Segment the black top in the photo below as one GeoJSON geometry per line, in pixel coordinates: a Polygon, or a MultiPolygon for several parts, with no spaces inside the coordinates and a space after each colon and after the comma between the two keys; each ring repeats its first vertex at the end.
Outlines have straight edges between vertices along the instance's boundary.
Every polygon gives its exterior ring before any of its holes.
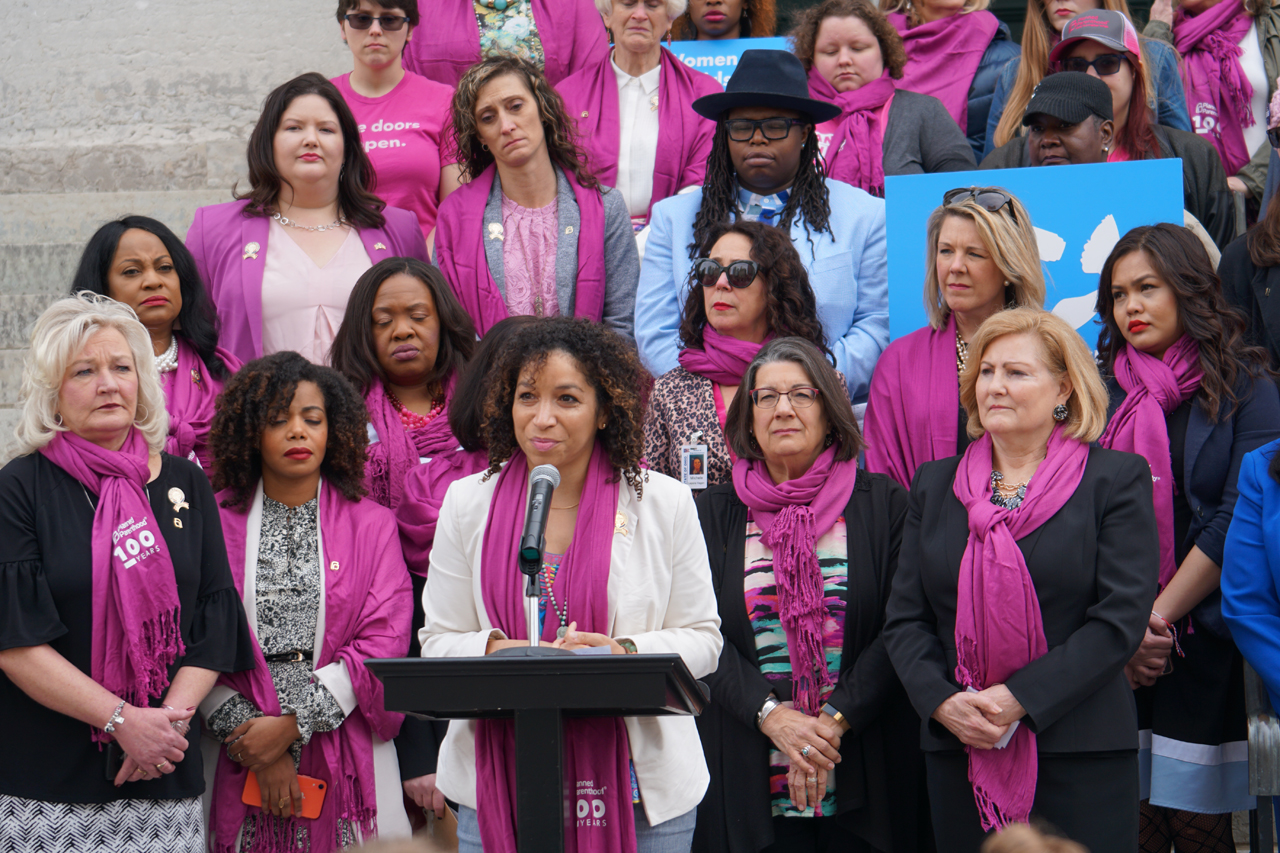
{"type": "Polygon", "coordinates": [[[957,455],[963,455],[972,441],[967,431],[968,415],[962,404],[959,408],[958,419],[957,448],[957,455]]]}
{"type": "Polygon", "coordinates": [[[1193,519],[1193,513],[1187,498],[1187,490],[1185,456],[1186,437],[1192,408],[1197,403],[1194,395],[1166,416],[1166,428],[1169,439],[1172,471],[1174,482],[1173,505],[1174,521],[1175,565],[1180,566],[1185,559],[1193,544],[1188,535],[1193,519]]]}
{"type": "MultiPolygon", "coordinates": [[[[881,636],[885,607],[898,559],[908,495],[890,476],[859,471],[844,514],[847,531],[848,580],[840,675],[828,702],[842,713],[851,726],[841,742],[842,762],[835,767],[838,822],[877,850],[915,851],[921,819],[916,809],[923,786],[918,739],[918,720],[892,667],[881,636]]],[[[755,638],[744,599],[746,508],[729,482],[706,490],[697,501],[722,623],[724,643],[716,672],[706,677],[713,703],[696,719],[710,775],[710,785],[699,809],[693,849],[699,853],[753,853],[773,842],[769,784],[769,739],[755,727],[756,713],[772,691],[782,700],[790,699],[789,682],[769,680],[759,668],[755,638]]]]}
{"type": "MultiPolygon", "coordinates": [[[[1007,678],[1006,685],[1027,712],[1022,722],[1038,735],[1038,750],[1051,753],[1095,752],[1138,749],[1138,730],[1132,692],[1122,672],[1144,635],[1158,582],[1159,554],[1150,469],[1140,456],[1091,446],[1081,483],[1057,513],[1017,541],[1035,588],[1041,610],[1048,652],[1007,678]]],[[[912,483],[897,572],[887,610],[884,637],[887,649],[918,713],[925,720],[920,745],[927,751],[960,750],[961,742],[930,716],[944,700],[960,690],[955,678],[955,626],[959,569],[968,541],[968,513],[952,491],[960,457],[921,464],[912,483]]]]}
{"type": "MultiPolygon", "coordinates": [[[[92,600],[91,533],[97,497],[89,494],[78,481],[40,453],[13,459],[0,474],[0,649],[48,644],[87,675],[91,668],[92,600]]],[[[174,564],[180,607],[180,629],[186,653],[170,668],[170,678],[180,666],[191,665],[226,673],[254,667],[248,624],[228,566],[219,513],[207,476],[191,462],[163,453],[159,476],[146,486],[150,503],[174,564]],[[181,489],[189,506],[176,511],[167,494],[174,487],[181,489]]],[[[204,791],[198,714],[187,737],[190,747],[174,772],[153,781],[130,782],[118,789],[106,779],[107,753],[91,740],[90,726],[36,703],[0,672],[0,731],[8,732],[0,772],[0,794],[62,803],[99,803],[122,799],[177,799],[198,796],[204,791]]]]}

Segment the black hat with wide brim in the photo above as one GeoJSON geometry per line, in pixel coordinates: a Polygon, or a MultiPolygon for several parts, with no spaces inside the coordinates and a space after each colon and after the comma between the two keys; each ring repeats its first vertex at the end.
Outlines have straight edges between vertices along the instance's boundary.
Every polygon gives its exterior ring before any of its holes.
{"type": "Polygon", "coordinates": [[[699,115],[717,122],[725,111],[738,107],[771,107],[796,111],[806,115],[815,124],[833,119],[841,113],[841,109],[833,104],[810,97],[806,73],[799,59],[789,52],[776,50],[752,49],[743,52],[736,68],[728,82],[724,92],[707,95],[694,101],[692,107],[699,115]]]}

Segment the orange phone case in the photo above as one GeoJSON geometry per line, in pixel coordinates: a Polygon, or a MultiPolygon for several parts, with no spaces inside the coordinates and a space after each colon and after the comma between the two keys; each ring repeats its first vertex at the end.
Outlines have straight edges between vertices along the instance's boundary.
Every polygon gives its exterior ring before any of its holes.
{"type": "MultiPolygon", "coordinates": [[[[324,781],[314,778],[298,774],[297,779],[303,795],[302,818],[315,819],[320,815],[325,797],[326,785],[324,781]]],[[[259,783],[255,774],[251,770],[247,775],[242,795],[242,802],[253,807],[262,808],[262,801],[259,783]]]]}

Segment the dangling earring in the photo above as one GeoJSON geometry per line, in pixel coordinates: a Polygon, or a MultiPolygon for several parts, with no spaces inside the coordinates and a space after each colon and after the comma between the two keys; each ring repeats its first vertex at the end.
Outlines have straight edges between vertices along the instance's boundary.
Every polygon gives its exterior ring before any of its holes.
{"type": "Polygon", "coordinates": [[[63,419],[60,412],[55,412],[54,419],[54,424],[59,427],[63,426],[63,419]]]}
{"type": "Polygon", "coordinates": [[[488,148],[487,144],[481,143],[481,147],[483,151],[488,152],[489,150],[489,146],[488,148]]]}
{"type": "Polygon", "coordinates": [[[835,442],[835,437],[833,433],[828,433],[825,438],[824,447],[828,448],[832,446],[835,442]]]}
{"type": "Polygon", "coordinates": [[[150,412],[144,404],[139,403],[137,408],[146,414],[141,414],[135,413],[135,423],[145,422],[150,412]]]}
{"type": "Polygon", "coordinates": [[[1058,404],[1053,411],[1053,416],[1056,421],[1061,422],[1067,419],[1069,413],[1065,404],[1058,404]]]}
{"type": "Polygon", "coordinates": [[[606,27],[606,31],[608,35],[608,44],[612,46],[615,42],[614,41],[614,35],[611,28],[606,27]]]}
{"type": "Polygon", "coordinates": [[[1016,307],[1016,296],[1011,282],[1004,282],[1005,303],[1005,307],[1008,308],[1016,307]]]}

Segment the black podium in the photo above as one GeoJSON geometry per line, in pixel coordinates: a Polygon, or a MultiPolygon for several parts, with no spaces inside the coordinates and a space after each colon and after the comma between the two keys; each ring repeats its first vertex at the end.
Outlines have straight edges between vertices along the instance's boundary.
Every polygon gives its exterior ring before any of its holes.
{"type": "Polygon", "coordinates": [[[539,657],[418,658],[370,660],[365,664],[383,682],[386,709],[441,719],[515,719],[517,832],[519,853],[560,853],[564,850],[565,808],[573,793],[564,787],[562,722],[565,717],[697,715],[706,707],[707,697],[678,655],[563,655],[539,657]]]}

